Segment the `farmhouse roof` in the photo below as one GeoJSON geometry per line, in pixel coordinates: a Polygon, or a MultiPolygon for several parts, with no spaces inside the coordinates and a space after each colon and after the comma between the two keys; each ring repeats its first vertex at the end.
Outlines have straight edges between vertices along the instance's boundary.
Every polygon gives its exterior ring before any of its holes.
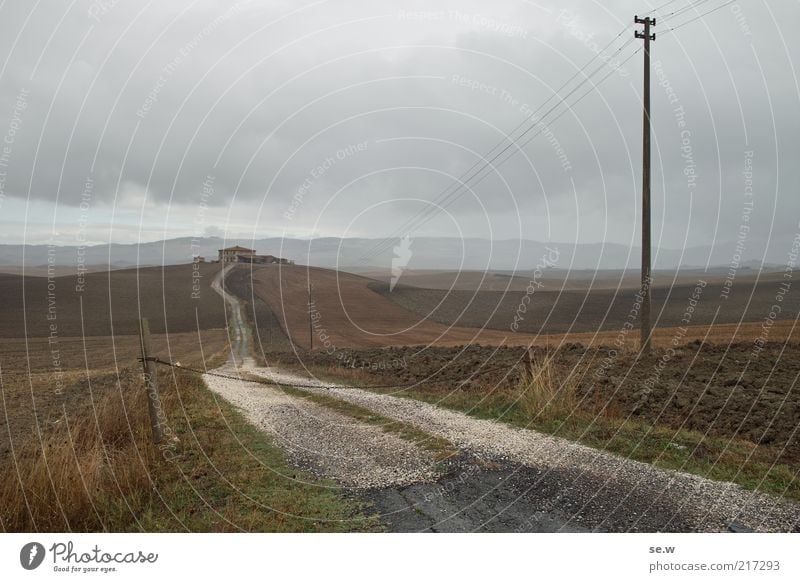
{"type": "Polygon", "coordinates": [[[247,251],[255,253],[255,249],[251,249],[236,245],[237,246],[226,247],[228,248],[221,249],[219,250],[226,251],[247,251]]]}

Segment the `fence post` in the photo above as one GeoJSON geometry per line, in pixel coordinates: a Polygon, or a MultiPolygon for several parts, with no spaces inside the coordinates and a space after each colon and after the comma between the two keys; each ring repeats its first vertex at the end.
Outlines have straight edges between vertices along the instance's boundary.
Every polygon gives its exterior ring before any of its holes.
{"type": "Polygon", "coordinates": [[[148,402],[148,408],[154,443],[159,446],[164,440],[164,429],[165,423],[158,390],[158,382],[156,362],[150,359],[153,355],[150,335],[149,322],[145,317],[140,320],[140,337],[142,360],[144,375],[145,387],[147,392],[148,402]]]}
{"type": "Polygon", "coordinates": [[[535,368],[533,350],[533,346],[529,344],[527,351],[527,359],[526,366],[531,378],[535,377],[535,368]]]}

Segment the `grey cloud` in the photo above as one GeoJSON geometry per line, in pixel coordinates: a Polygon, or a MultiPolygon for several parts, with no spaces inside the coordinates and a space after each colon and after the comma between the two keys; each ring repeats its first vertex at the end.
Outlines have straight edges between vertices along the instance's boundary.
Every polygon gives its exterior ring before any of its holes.
{"type": "MultiPolygon", "coordinates": [[[[102,12],[92,2],[79,2],[58,24],[67,7],[46,1],[27,21],[29,5],[3,6],[0,49],[6,61],[0,93],[0,133],[9,125],[21,87],[30,91],[4,188],[5,195],[79,205],[87,176],[93,177],[96,203],[113,204],[119,184],[134,185],[156,200],[190,208],[199,204],[203,180],[214,175],[215,194],[208,202],[223,214],[229,205],[250,209],[256,226],[267,233],[342,230],[363,210],[352,234],[379,236],[390,233],[425,206],[420,203],[386,203],[396,199],[431,198],[477,160],[468,150],[484,153],[608,41],[626,25],[622,40],[633,34],[632,15],[643,8],[635,3],[546,2],[543,9],[525,2],[408,2],[401,9],[393,2],[276,3],[207,2],[141,6],[122,1],[102,12]],[[298,202],[297,194],[314,170],[345,147],[366,142],[366,150],[339,160],[311,181],[298,202]]],[[[715,226],[720,239],[735,239],[741,217],[742,166],[745,148],[754,150],[754,179],[758,196],[751,241],[784,240],[794,233],[800,212],[797,183],[798,92],[792,69],[800,48],[785,26],[800,15],[798,5],[742,4],[738,19],[728,7],[670,36],[662,26],[653,51],[686,113],[697,171],[697,189],[687,190],[681,133],[663,87],[653,88],[656,228],[664,247],[710,243],[715,226]]],[[[471,236],[520,236],[537,239],[635,241],[639,190],[641,54],[625,64],[626,74],[615,74],[509,162],[447,209],[454,218],[440,217],[429,224],[423,234],[467,232],[471,236]]]]}

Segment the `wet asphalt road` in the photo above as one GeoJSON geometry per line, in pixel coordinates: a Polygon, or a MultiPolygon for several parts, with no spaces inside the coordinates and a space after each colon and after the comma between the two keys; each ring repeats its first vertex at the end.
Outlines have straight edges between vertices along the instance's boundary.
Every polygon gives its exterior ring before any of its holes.
{"type": "Polygon", "coordinates": [[[487,468],[484,464],[469,460],[459,460],[447,475],[435,483],[422,483],[400,488],[388,488],[359,493],[357,497],[371,503],[389,532],[515,532],[519,533],[664,531],[671,532],[693,531],[692,523],[673,507],[654,505],[649,497],[627,499],[625,504],[619,505],[619,495],[611,491],[603,491],[602,485],[585,474],[571,471],[542,471],[525,467],[512,468],[508,467],[487,468]],[[587,490],[596,493],[587,497],[587,490]]]}

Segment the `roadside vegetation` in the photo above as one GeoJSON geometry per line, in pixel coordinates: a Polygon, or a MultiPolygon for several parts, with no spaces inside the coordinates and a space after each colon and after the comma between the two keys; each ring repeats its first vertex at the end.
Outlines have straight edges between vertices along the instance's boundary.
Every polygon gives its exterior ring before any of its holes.
{"type": "Polygon", "coordinates": [[[22,444],[15,438],[13,453],[2,461],[6,467],[0,478],[0,527],[4,531],[266,531],[360,531],[377,529],[376,521],[364,516],[365,508],[358,501],[345,497],[333,483],[319,481],[289,466],[281,451],[261,432],[249,425],[233,407],[215,397],[197,376],[184,371],[161,370],[159,374],[163,404],[170,423],[181,442],[175,450],[158,451],[151,443],[146,397],[138,370],[128,368],[118,376],[105,374],[92,377],[92,397],[83,409],[50,419],[40,433],[31,435],[22,444]]]}
{"type": "Polygon", "coordinates": [[[745,440],[711,436],[696,431],[678,430],[639,420],[596,402],[582,402],[578,390],[578,377],[572,370],[559,369],[552,357],[535,364],[535,372],[524,372],[515,390],[503,395],[497,405],[487,409],[479,406],[477,413],[492,414],[492,410],[516,426],[526,426],[554,435],[577,441],[589,446],[664,468],[693,473],[714,480],[735,482],[749,489],[800,499],[800,486],[791,467],[784,464],[772,464],[777,453],[745,440]]]}
{"type": "MultiPolygon", "coordinates": [[[[531,429],[662,468],[692,473],[712,480],[734,482],[747,489],[769,493],[777,496],[800,500],[800,480],[796,478],[797,467],[784,460],[786,451],[781,448],[755,444],[751,441],[671,427],[634,416],[601,399],[596,399],[579,390],[580,371],[558,362],[557,357],[541,357],[534,365],[533,372],[522,370],[515,381],[508,385],[484,385],[474,382],[466,388],[443,382],[402,389],[372,388],[377,392],[421,400],[484,419],[498,420],[516,427],[531,429]]],[[[312,364],[307,367],[321,378],[370,389],[369,384],[386,384],[387,377],[375,378],[362,369],[352,369],[312,364]]]]}

